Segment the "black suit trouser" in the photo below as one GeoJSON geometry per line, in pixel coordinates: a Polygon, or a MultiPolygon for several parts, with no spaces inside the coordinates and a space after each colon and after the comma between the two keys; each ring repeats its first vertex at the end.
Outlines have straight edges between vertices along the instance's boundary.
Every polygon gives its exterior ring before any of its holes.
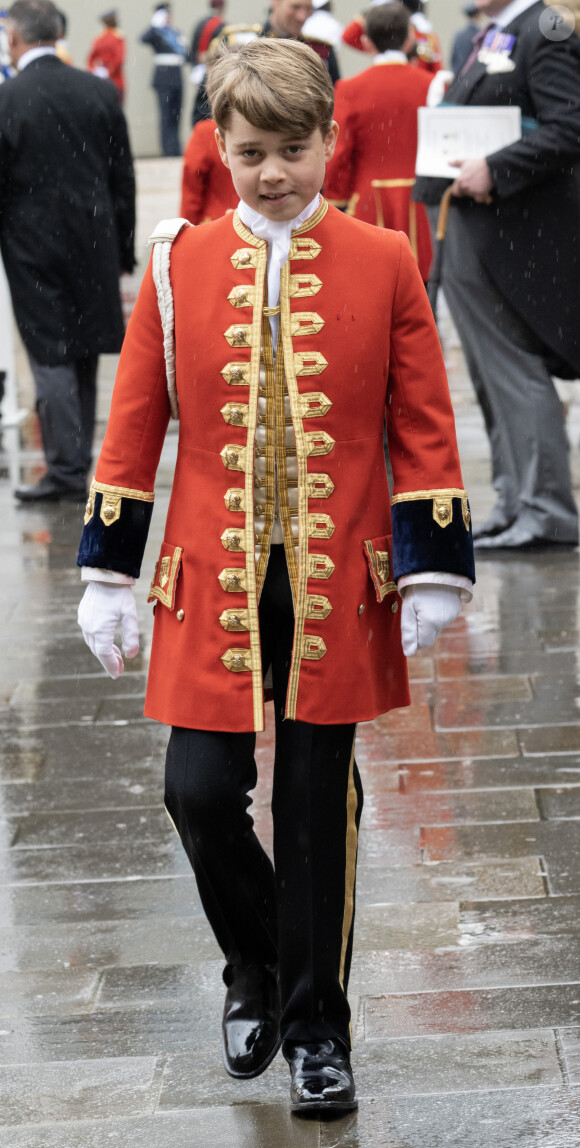
{"type": "Polygon", "coordinates": [[[165,802],[194,870],[203,907],[228,964],[279,964],[282,1001],[282,1039],[315,1041],[335,1037],[350,1046],[350,1012],[346,996],[352,951],[357,841],[363,799],[361,783],[354,757],[355,725],[317,725],[283,719],[290,664],[294,624],[293,606],[283,546],[273,546],[260,603],[260,630],[264,670],[272,666],[276,734],[272,804],[274,839],[274,866],[254,833],[250,793],[257,781],[254,733],[226,733],[173,727],[167,753],[165,802]]]}

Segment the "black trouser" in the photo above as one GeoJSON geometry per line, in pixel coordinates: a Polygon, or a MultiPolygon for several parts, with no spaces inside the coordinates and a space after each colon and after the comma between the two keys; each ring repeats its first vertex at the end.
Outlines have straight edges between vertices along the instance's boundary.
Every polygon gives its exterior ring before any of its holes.
{"type": "Polygon", "coordinates": [[[257,782],[254,733],[226,733],[172,728],[166,763],[166,805],[194,869],[204,909],[229,965],[252,963],[279,964],[282,1001],[281,1038],[310,1042],[335,1037],[350,1047],[350,1012],[346,997],[352,949],[357,839],[363,800],[361,783],[354,757],[355,724],[321,726],[283,719],[294,628],[293,606],[283,546],[273,546],[260,603],[260,629],[264,671],[272,665],[276,729],[273,793],[274,868],[254,833],[249,794],[257,782]]]}

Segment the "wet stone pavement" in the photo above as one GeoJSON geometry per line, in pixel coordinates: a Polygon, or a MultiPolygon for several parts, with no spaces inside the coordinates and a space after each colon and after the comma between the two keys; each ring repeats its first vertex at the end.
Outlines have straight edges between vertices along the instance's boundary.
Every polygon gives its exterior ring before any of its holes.
{"type": "MultiPolygon", "coordinates": [[[[358,1112],[326,1125],[289,1117],[287,1067],[280,1056],[257,1081],[232,1081],[221,1065],[219,1027],[223,998],[220,954],[205,922],[189,866],[161,803],[166,729],[143,719],[142,710],[152,615],[144,599],[162,533],[176,446],[175,433],[168,436],[157,485],[158,499],[137,597],[143,632],[142,652],[116,684],[103,674],[77,632],[76,611],[81,592],[75,558],[83,510],[69,504],[18,510],[10,496],[14,476],[36,477],[41,464],[37,431],[31,418],[21,431],[4,431],[0,459],[0,574],[3,590],[0,678],[0,1145],[10,1148],[182,1148],[485,1148],[577,1148],[580,1144],[580,757],[578,552],[490,555],[479,561],[477,597],[432,650],[410,661],[414,706],[360,727],[357,754],[366,794],[360,842],[357,926],[351,985],[358,1112]]],[[[491,506],[486,441],[453,333],[442,323],[467,487],[476,523],[491,506]]],[[[178,165],[148,161],[139,165],[141,238],[162,215],[176,215],[178,165]]],[[[260,779],[254,804],[258,832],[270,843],[271,732],[258,736],[260,779]]],[[[103,361],[99,437],[103,431],[114,361],[103,361]]],[[[569,418],[573,465],[579,476],[579,408],[572,402],[569,418]]],[[[30,405],[29,380],[19,355],[22,404],[30,405]]]]}

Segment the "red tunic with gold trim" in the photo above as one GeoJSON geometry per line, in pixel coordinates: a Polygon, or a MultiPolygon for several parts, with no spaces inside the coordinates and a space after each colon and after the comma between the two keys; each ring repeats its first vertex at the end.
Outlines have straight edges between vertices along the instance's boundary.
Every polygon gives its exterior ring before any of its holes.
{"type": "Polygon", "coordinates": [[[197,123],[192,132],[185,150],[182,183],[181,215],[195,225],[220,218],[229,210],[233,211],[237,205],[239,198],[234,188],[230,172],[221,161],[214,135],[216,127],[215,120],[205,120],[197,123]]]}
{"type": "Polygon", "coordinates": [[[335,154],[327,167],[324,195],[336,205],[348,205],[347,213],[377,225],[404,231],[408,235],[424,281],[428,279],[432,255],[430,229],[424,206],[411,201],[411,191],[414,180],[417,145],[417,110],[425,104],[431,77],[406,63],[382,62],[353,77],[339,82],[335,89],[335,116],[340,128],[335,154]]]}
{"type": "MultiPolygon", "coordinates": [[[[319,724],[356,722],[409,702],[406,663],[401,646],[396,578],[415,571],[440,570],[474,578],[469,509],[461,478],[452,411],[438,337],[422,283],[405,236],[349,219],[322,200],[315,214],[293,234],[288,262],[282,270],[278,351],[273,357],[266,296],[267,244],[244,227],[236,213],[201,228],[183,230],[172,247],[171,276],[175,306],[176,380],[180,414],[179,448],[163,543],[151,590],[157,602],[145,714],[163,722],[184,727],[236,731],[263,729],[264,707],[258,613],[276,507],[276,488],[296,617],[286,717],[319,724]],[[392,521],[383,447],[385,410],[394,480],[392,521]]],[[[162,333],[155,287],[149,268],[127,332],[114,391],[110,418],[87,509],[78,563],[139,575],[152,506],[154,481],[169,416],[162,333]]]]}
{"type": "Polygon", "coordinates": [[[98,36],[93,41],[87,60],[87,68],[93,72],[98,66],[107,69],[109,79],[117,87],[122,101],[125,93],[124,65],[126,50],[125,36],[117,29],[107,28],[98,36]]]}

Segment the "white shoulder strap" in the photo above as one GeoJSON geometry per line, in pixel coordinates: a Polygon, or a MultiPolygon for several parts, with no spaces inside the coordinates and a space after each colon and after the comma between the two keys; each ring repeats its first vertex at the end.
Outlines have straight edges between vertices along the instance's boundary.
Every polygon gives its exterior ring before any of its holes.
{"type": "Polygon", "coordinates": [[[184,217],[160,221],[149,238],[148,244],[153,246],[152,272],[157,294],[163,333],[168,395],[172,417],[177,419],[179,415],[175,378],[174,302],[169,273],[170,263],[171,247],[174,240],[184,227],[193,226],[184,217]]]}

